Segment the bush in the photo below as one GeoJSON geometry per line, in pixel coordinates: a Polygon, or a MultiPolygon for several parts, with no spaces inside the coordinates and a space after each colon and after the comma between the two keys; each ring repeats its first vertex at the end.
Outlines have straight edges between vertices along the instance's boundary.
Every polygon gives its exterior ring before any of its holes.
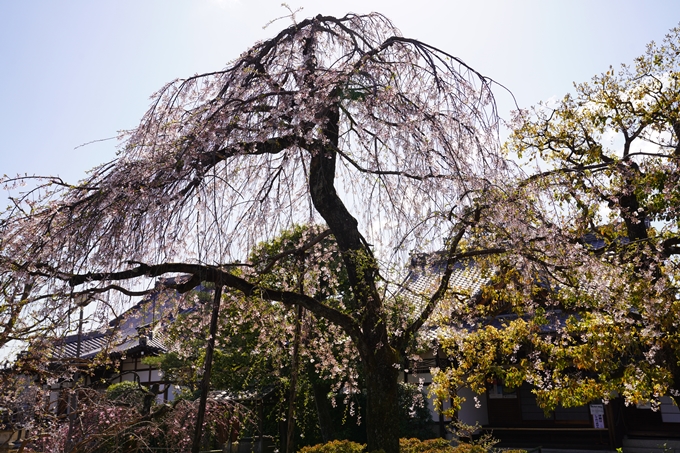
{"type": "MultiPolygon", "coordinates": [[[[400,453],[488,453],[490,450],[480,445],[476,445],[467,443],[461,443],[455,447],[450,444],[450,441],[442,438],[430,439],[422,441],[416,438],[401,438],[399,441],[400,449],[400,453]]],[[[299,450],[299,453],[366,453],[365,448],[365,444],[360,444],[355,442],[344,440],[337,440],[328,443],[305,447],[299,450]]],[[[527,453],[523,450],[509,450],[503,453],[527,453]]]]}
{"type": "Polygon", "coordinates": [[[452,453],[487,453],[489,450],[480,445],[471,444],[467,443],[461,443],[453,449],[452,453]]]}
{"type": "Polygon", "coordinates": [[[431,452],[454,453],[455,449],[448,440],[441,438],[430,439],[422,441],[416,438],[409,438],[411,439],[402,438],[400,441],[400,453],[420,453],[431,452]]]}
{"type": "Polygon", "coordinates": [[[122,381],[122,382],[110,385],[106,391],[106,399],[115,405],[121,405],[130,406],[137,409],[139,411],[143,411],[144,401],[144,397],[147,389],[135,382],[129,381],[122,381]]]}
{"type": "Polygon", "coordinates": [[[335,440],[327,443],[304,447],[299,450],[299,453],[364,453],[366,445],[346,440],[335,440]]]}

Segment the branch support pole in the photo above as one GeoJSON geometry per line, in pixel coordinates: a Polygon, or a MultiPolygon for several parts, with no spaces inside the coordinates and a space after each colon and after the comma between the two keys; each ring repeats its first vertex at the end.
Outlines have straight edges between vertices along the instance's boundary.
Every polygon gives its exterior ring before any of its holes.
{"type": "Polygon", "coordinates": [[[298,305],[297,307],[292,360],[291,369],[292,367],[289,397],[289,404],[287,418],[287,435],[285,447],[285,453],[293,453],[295,426],[295,403],[297,388],[297,384],[299,361],[299,350],[301,339],[301,328],[303,312],[303,307],[298,305]]]}
{"type": "Polygon", "coordinates": [[[218,320],[222,291],[222,286],[221,282],[215,282],[215,288],[208,341],[205,359],[203,378],[201,384],[201,389],[198,412],[197,413],[195,434],[192,449],[192,453],[199,453],[202,435],[202,426],[204,421],[207,398],[210,386],[210,381],[213,357],[218,320]]]}

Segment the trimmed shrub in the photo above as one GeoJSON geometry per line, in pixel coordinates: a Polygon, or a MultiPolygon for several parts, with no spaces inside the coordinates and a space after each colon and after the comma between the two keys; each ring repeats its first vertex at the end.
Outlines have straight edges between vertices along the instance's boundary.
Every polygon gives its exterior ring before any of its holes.
{"type": "MultiPolygon", "coordinates": [[[[450,444],[450,441],[442,438],[430,439],[422,441],[416,438],[401,438],[399,441],[400,449],[400,453],[489,453],[490,450],[480,445],[465,443],[461,443],[455,447],[450,444]]],[[[305,447],[299,450],[299,453],[366,453],[365,448],[365,444],[360,444],[355,442],[344,440],[337,440],[328,443],[305,447]]],[[[527,453],[523,450],[508,450],[502,453],[527,453]]]]}
{"type": "Polygon", "coordinates": [[[135,382],[129,381],[122,381],[122,382],[110,385],[106,391],[106,399],[115,406],[128,406],[134,408],[140,413],[144,412],[145,402],[145,395],[148,389],[135,382]]]}
{"type": "Polygon", "coordinates": [[[304,447],[299,450],[299,453],[364,453],[366,445],[346,440],[335,440],[327,443],[304,447]]]}
{"type": "Polygon", "coordinates": [[[416,438],[409,438],[411,439],[402,438],[400,441],[400,453],[420,453],[431,452],[454,453],[455,449],[448,440],[441,438],[430,439],[422,441],[416,438]]]}
{"type": "Polygon", "coordinates": [[[489,450],[480,445],[471,444],[467,443],[461,443],[453,448],[453,453],[487,453],[489,450]]]}

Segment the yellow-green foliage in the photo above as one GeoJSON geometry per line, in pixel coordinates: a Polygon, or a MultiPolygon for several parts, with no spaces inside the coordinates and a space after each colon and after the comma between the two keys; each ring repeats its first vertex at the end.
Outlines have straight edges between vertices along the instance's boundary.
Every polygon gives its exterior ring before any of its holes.
{"type": "Polygon", "coordinates": [[[300,453],[364,453],[366,445],[346,440],[335,440],[327,443],[304,447],[298,451],[300,453]]]}
{"type": "MultiPolygon", "coordinates": [[[[483,446],[466,443],[461,443],[455,447],[451,445],[450,441],[441,438],[424,440],[424,441],[414,438],[409,439],[403,438],[399,440],[400,449],[400,453],[487,453],[489,450],[483,446]]],[[[355,442],[344,440],[337,440],[326,443],[310,446],[300,449],[299,453],[365,453],[365,444],[360,444],[355,442]]],[[[523,450],[509,450],[503,453],[527,453],[523,450]]]]}
{"type": "MultiPolygon", "coordinates": [[[[452,446],[448,440],[440,438],[432,439],[421,441],[415,438],[409,439],[400,439],[400,453],[432,453],[436,452],[447,453],[454,453],[458,450],[452,446]]],[[[484,453],[483,450],[478,453],[484,453]]],[[[477,453],[477,451],[473,452],[477,453]]]]}
{"type": "Polygon", "coordinates": [[[139,396],[143,394],[145,388],[141,386],[135,382],[129,381],[122,381],[122,382],[113,384],[108,387],[106,391],[106,395],[107,399],[113,401],[130,398],[132,396],[139,396]]]}

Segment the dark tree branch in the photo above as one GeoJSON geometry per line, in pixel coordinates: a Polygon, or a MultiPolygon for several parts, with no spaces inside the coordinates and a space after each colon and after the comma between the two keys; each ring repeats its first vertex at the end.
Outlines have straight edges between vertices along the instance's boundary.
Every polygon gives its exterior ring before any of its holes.
{"type": "Polygon", "coordinates": [[[323,318],[327,319],[343,328],[354,338],[360,337],[360,331],[354,320],[350,317],[329,306],[325,305],[311,297],[290,291],[283,291],[259,286],[251,283],[245,279],[213,266],[182,263],[166,263],[157,265],[140,264],[133,268],[125,271],[106,273],[92,273],[73,275],[62,275],[62,279],[68,282],[72,287],[92,281],[114,281],[127,280],[143,276],[152,277],[158,277],[168,273],[180,273],[193,275],[187,283],[180,286],[183,290],[188,290],[189,283],[198,285],[202,281],[214,282],[219,281],[225,286],[242,292],[245,296],[261,297],[267,300],[282,302],[287,305],[300,306],[323,318]]]}
{"type": "Polygon", "coordinates": [[[481,250],[473,252],[457,253],[458,247],[469,227],[479,222],[481,215],[481,209],[477,207],[472,213],[472,221],[465,225],[461,225],[457,234],[453,237],[448,245],[448,251],[447,255],[446,266],[438,287],[434,294],[430,298],[426,306],[421,313],[411,325],[405,329],[405,334],[401,336],[400,343],[400,347],[404,348],[406,344],[424,324],[429,318],[437,305],[447,293],[450,278],[455,268],[454,266],[456,262],[462,259],[474,256],[488,255],[493,252],[490,250],[481,250]]]}
{"type": "Polygon", "coordinates": [[[293,249],[289,249],[282,252],[269,258],[269,262],[265,268],[259,273],[265,274],[271,271],[271,270],[280,259],[291,255],[295,255],[303,253],[322,241],[322,240],[331,235],[331,230],[327,229],[309,240],[304,244],[300,247],[293,249]]]}

